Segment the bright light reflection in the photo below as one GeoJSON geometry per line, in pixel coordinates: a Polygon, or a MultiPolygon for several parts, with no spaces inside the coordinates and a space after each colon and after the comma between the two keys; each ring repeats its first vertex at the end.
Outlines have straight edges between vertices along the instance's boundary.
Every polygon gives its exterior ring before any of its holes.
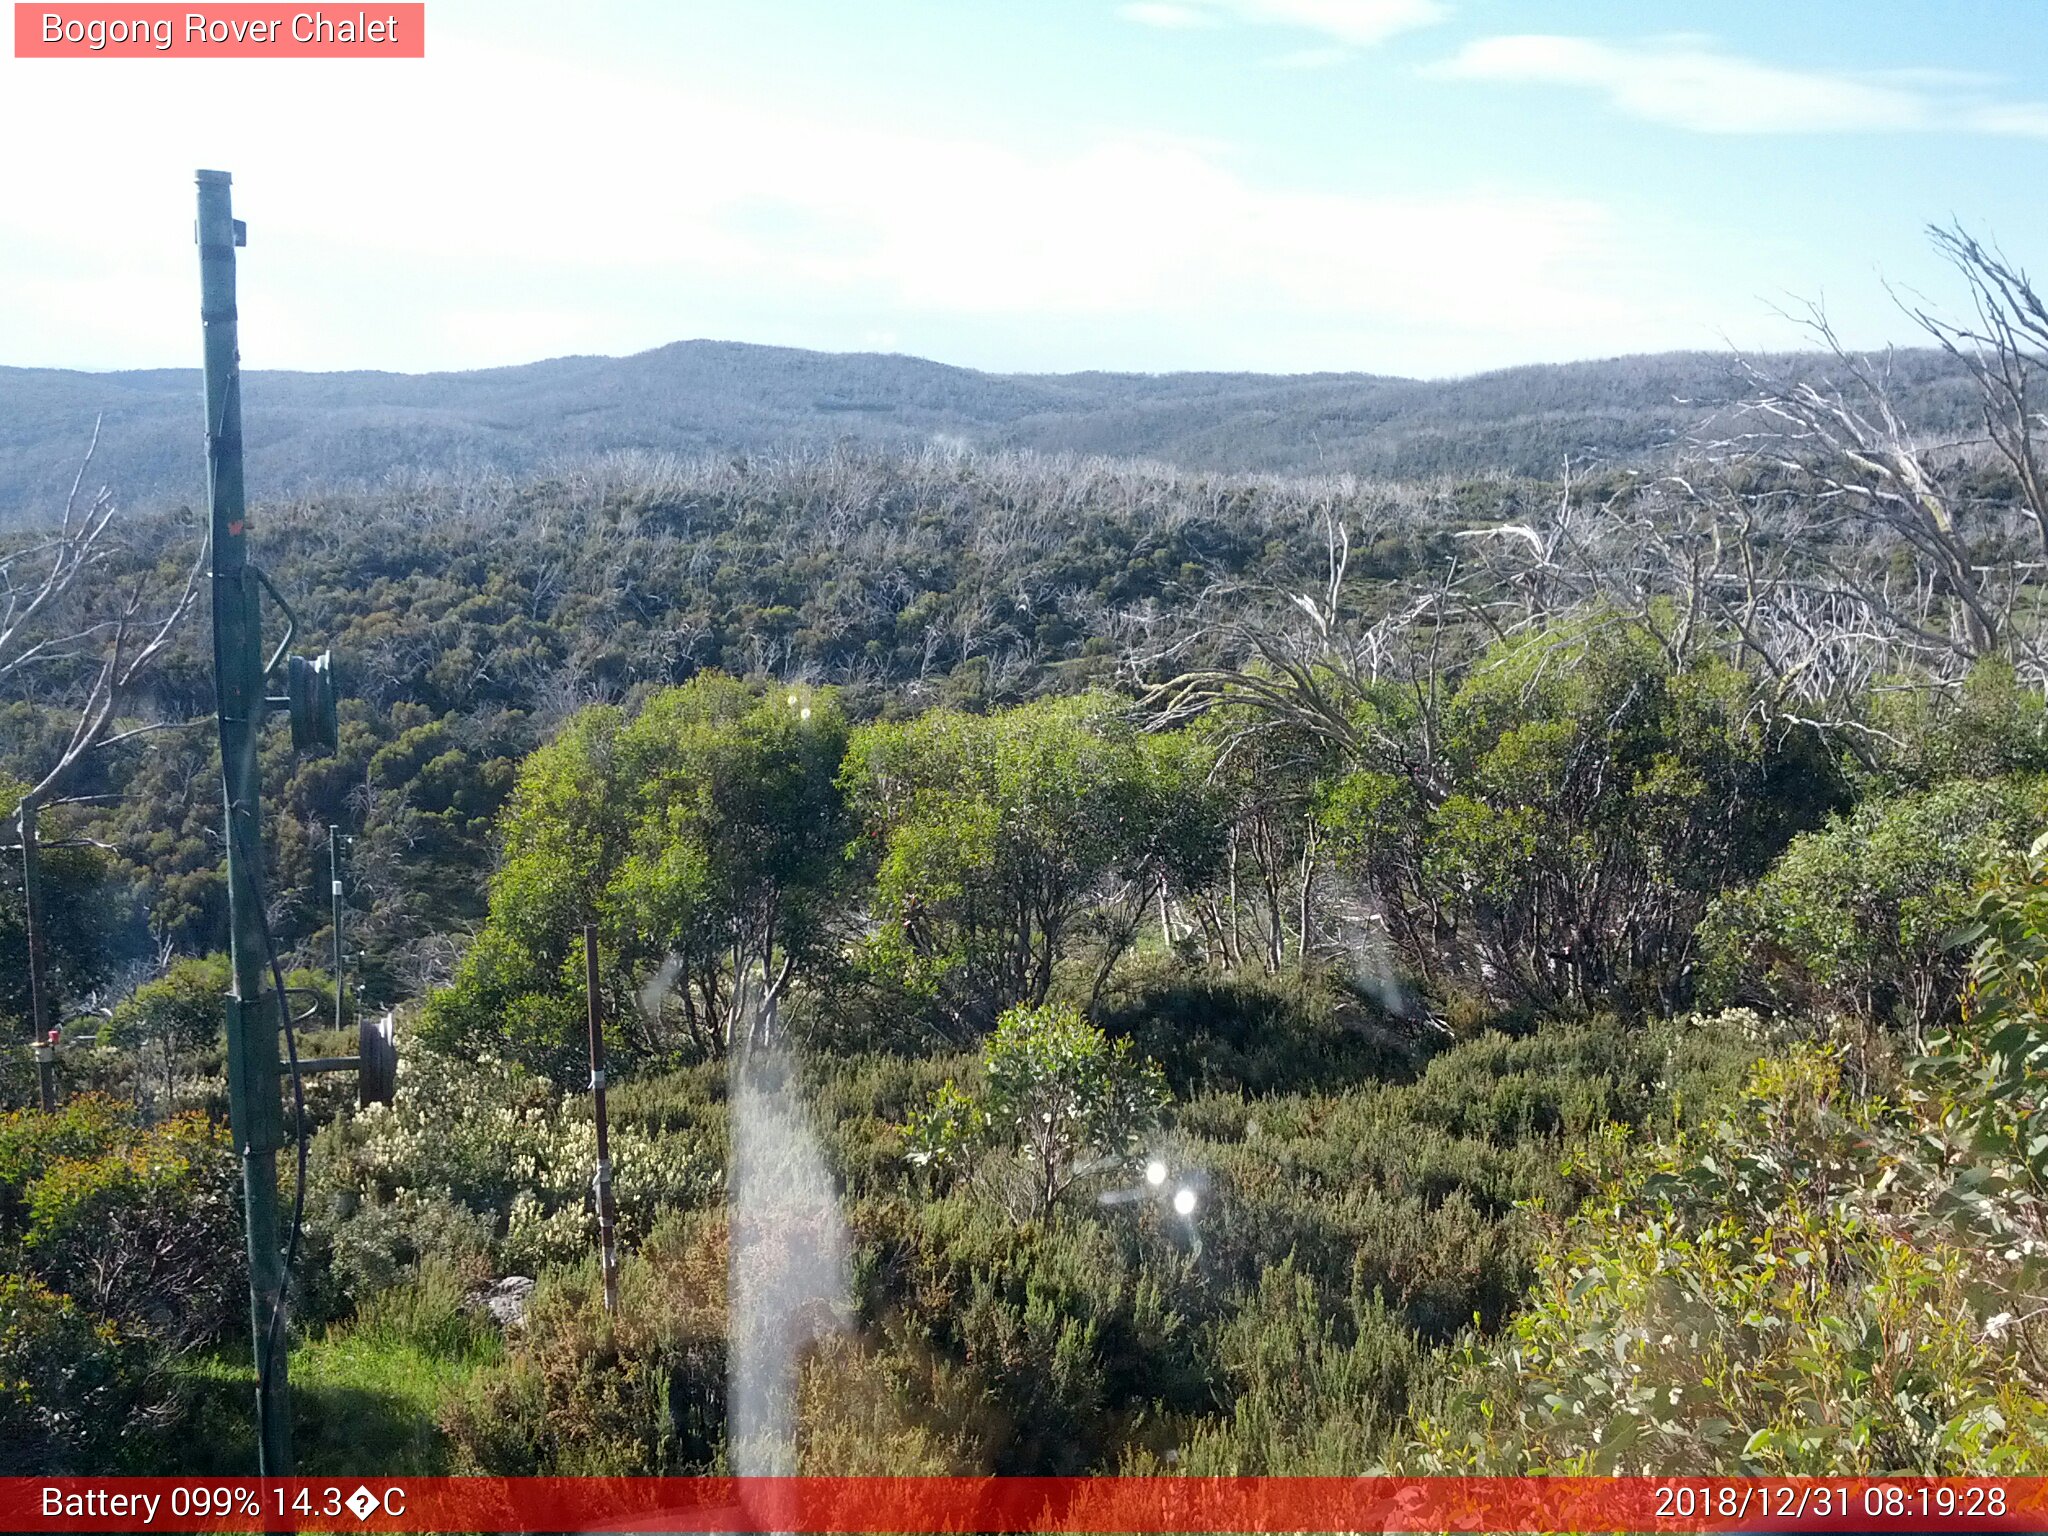
{"type": "Polygon", "coordinates": [[[1155,1187],[1163,1184],[1167,1176],[1168,1171],[1165,1162],[1155,1159],[1147,1163],[1144,1172],[1145,1179],[1148,1184],[1155,1187]]]}
{"type": "Polygon", "coordinates": [[[1195,1191],[1190,1188],[1183,1187],[1176,1192],[1173,1198],[1173,1207],[1176,1213],[1184,1217],[1191,1216],[1196,1209],[1197,1199],[1195,1191]]]}

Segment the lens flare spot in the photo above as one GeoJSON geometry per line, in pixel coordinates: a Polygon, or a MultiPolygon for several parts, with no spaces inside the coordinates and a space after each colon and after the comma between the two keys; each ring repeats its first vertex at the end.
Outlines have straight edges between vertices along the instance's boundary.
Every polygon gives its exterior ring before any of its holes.
{"type": "Polygon", "coordinates": [[[1173,1196],[1173,1208],[1177,1214],[1183,1217],[1191,1216],[1195,1212],[1197,1205],[1197,1196],[1192,1188],[1182,1187],[1173,1196]]]}
{"type": "Polygon", "coordinates": [[[1166,1180],[1168,1169],[1163,1161],[1155,1159],[1148,1162],[1145,1167],[1144,1174],[1147,1184],[1156,1187],[1162,1185],[1166,1180]]]}

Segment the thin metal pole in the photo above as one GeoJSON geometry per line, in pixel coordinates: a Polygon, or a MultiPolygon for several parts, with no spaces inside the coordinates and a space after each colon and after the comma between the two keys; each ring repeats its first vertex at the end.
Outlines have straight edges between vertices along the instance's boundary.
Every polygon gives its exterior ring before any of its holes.
{"type": "Polygon", "coordinates": [[[31,1038],[38,1061],[41,1109],[46,1113],[54,1112],[56,1105],[54,1062],[48,1039],[50,1009],[47,994],[47,955],[42,913],[38,808],[32,800],[25,799],[18,808],[17,825],[23,865],[24,916],[27,940],[31,1038]]]}
{"type": "Polygon", "coordinates": [[[597,1163],[594,1184],[599,1219],[602,1275],[607,1313],[616,1314],[619,1306],[614,1203],[609,1159],[605,1061],[601,1009],[599,998],[597,937],[594,925],[586,925],[583,929],[589,1048],[596,1131],[597,1163]]]}
{"type": "Polygon", "coordinates": [[[45,1113],[54,1113],[56,1106],[56,1045],[47,1036],[34,1045],[34,1054],[37,1066],[41,1107],[45,1113]]]}
{"type": "Polygon", "coordinates": [[[341,836],[338,826],[331,824],[329,842],[331,885],[333,942],[333,976],[335,992],[334,1027],[337,1031],[344,1029],[344,965],[345,957],[343,932],[344,906],[341,867],[341,836]]]}
{"type": "Polygon", "coordinates": [[[204,341],[207,472],[211,519],[213,639],[227,850],[233,988],[225,1003],[231,1128],[243,1169],[253,1344],[256,1358],[259,1472],[267,1477],[290,1474],[291,1436],[286,1354],[284,1257],[279,1242],[276,1155],[283,1143],[278,1044],[285,999],[264,1003],[268,942],[258,896],[261,854],[258,743],[266,707],[258,579],[248,563],[240,398],[235,252],[244,232],[232,215],[229,173],[203,170],[196,175],[204,341]]]}

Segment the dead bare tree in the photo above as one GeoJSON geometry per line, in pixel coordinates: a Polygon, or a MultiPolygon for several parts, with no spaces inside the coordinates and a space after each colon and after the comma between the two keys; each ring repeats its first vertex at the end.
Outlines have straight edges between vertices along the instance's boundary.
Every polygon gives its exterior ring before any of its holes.
{"type": "Polygon", "coordinates": [[[1965,280],[1974,308],[1973,320],[1951,320],[1921,305],[1907,305],[1909,312],[1949,355],[1966,365],[1975,383],[1985,438],[2016,479],[2024,514],[2032,521],[2042,554],[2048,558],[2048,479],[2036,433],[2048,429],[2048,416],[2038,404],[2048,358],[2048,309],[2023,271],[1994,246],[1987,246],[1958,226],[1928,228],[1931,240],[1965,280]]]}
{"type": "Polygon", "coordinates": [[[1663,483],[1674,501],[1708,517],[1716,556],[1703,572],[1705,608],[1718,628],[1739,635],[1745,659],[1778,681],[1778,701],[1854,733],[1871,729],[1837,706],[1884,676],[1909,676],[1925,687],[1951,689],[1981,659],[2003,659],[2034,684],[2048,690],[2037,586],[2048,565],[2048,476],[2038,436],[2048,425],[2040,400],[2048,354],[2048,310],[2020,267],[1959,227],[1932,227],[1932,242],[1963,278],[1971,302],[1969,318],[1953,319],[1918,299],[1898,302],[1972,380],[1980,432],[1943,436],[1907,419],[1896,402],[1894,353],[1858,354],[1844,346],[1818,304],[1798,315],[1829,357],[1826,374],[1785,380],[1751,367],[1750,430],[1697,446],[1691,462],[1663,483]],[[2010,472],[2010,489],[1982,474],[1993,463],[2010,472]]]}
{"type": "Polygon", "coordinates": [[[45,632],[40,620],[57,609],[86,573],[103,562],[111,551],[107,531],[117,509],[110,491],[102,486],[81,510],[78,500],[97,448],[101,423],[96,419],[92,437],[66,500],[57,530],[0,555],[0,678],[18,673],[38,662],[52,660],[90,639],[89,631],[57,629],[45,632]]]}
{"type": "Polygon", "coordinates": [[[1597,601],[1627,613],[1682,666],[1699,647],[1725,647],[1729,658],[1773,682],[1758,704],[1783,721],[1825,726],[1860,751],[1883,737],[1862,709],[1870,689],[1886,677],[1947,690],[1985,657],[2002,658],[2039,686],[2048,687],[2035,587],[2048,564],[2048,484],[2036,435],[2048,422],[2038,405],[2048,354],[2048,310],[2017,266],[1960,229],[1932,229],[1935,244],[1964,276],[1975,317],[1954,322],[1917,303],[1901,305],[1970,374],[1983,435],[1934,435],[1898,407],[1894,354],[1851,352],[1817,303],[1796,314],[1825,352],[1826,369],[1787,379],[1745,362],[1752,391],[1736,433],[1697,438],[1670,472],[1622,495],[1575,505],[1569,472],[1554,513],[1467,534],[1472,561],[1488,578],[1466,586],[1468,611],[1500,635],[1597,601]],[[1987,485],[1980,470],[1995,457],[2010,471],[2017,495],[1987,485]]]}
{"type": "Polygon", "coordinates": [[[1484,637],[1463,610],[1466,568],[1457,561],[1369,604],[1351,572],[1353,533],[1334,497],[1319,497],[1313,508],[1322,569],[1316,588],[1271,590],[1218,581],[1200,600],[1196,622],[1179,639],[1136,652],[1129,665],[1141,684],[1142,707],[1153,725],[1164,728],[1207,716],[1218,742],[1212,781],[1229,785],[1233,812],[1225,850],[1227,879],[1222,890],[1191,902],[1206,948],[1227,969],[1253,958],[1270,973],[1284,967],[1290,947],[1299,961],[1345,936],[1319,929],[1317,892],[1326,874],[1312,797],[1289,792],[1313,780],[1320,759],[1382,768],[1413,784],[1425,801],[1436,802],[1448,789],[1438,724],[1454,668],[1484,637]],[[1181,663],[1197,640],[1216,658],[1191,667],[1181,663]]]}
{"type": "Polygon", "coordinates": [[[1321,591],[1257,591],[1235,583],[1216,583],[1200,600],[1195,621],[1178,640],[1133,657],[1129,666],[1139,679],[1165,677],[1141,688],[1141,702],[1159,727],[1176,725],[1218,709],[1243,706],[1221,749],[1226,760],[1241,739],[1278,730],[1316,741],[1353,760],[1375,755],[1398,762],[1400,772],[1423,785],[1433,785],[1434,730],[1397,734],[1380,729],[1371,701],[1376,690],[1393,686],[1412,698],[1424,720],[1434,720],[1460,614],[1466,571],[1455,559],[1376,611],[1360,607],[1360,590],[1349,578],[1352,537],[1344,518],[1327,499],[1315,509],[1325,564],[1321,591]],[[1180,669],[1179,664],[1197,637],[1222,654],[1216,662],[1180,669]]]}
{"type": "Polygon", "coordinates": [[[1810,307],[1807,322],[1848,382],[1809,379],[1786,383],[1752,371],[1759,389],[1750,409],[1764,429],[1745,436],[1738,452],[1750,465],[1775,471],[1780,489],[1822,513],[1837,514],[1836,538],[1809,551],[1852,594],[1900,633],[1930,648],[1947,650],[1964,665],[2008,649],[1999,571],[1981,560],[1976,546],[1997,514],[1957,492],[1934,460],[1944,453],[1960,459],[1964,443],[1927,441],[1903,419],[1893,399],[1890,353],[1876,359],[1850,353],[1840,342],[1822,310],[1810,307]],[[1873,537],[1886,546],[1905,549],[1937,604],[1923,613],[1901,604],[1872,580],[1867,559],[1873,537]]]}
{"type": "Polygon", "coordinates": [[[52,1004],[42,886],[42,812],[70,802],[69,791],[91,756],[126,741],[190,722],[132,722],[129,714],[143,680],[197,600],[206,567],[205,544],[166,603],[157,601],[151,569],[119,583],[109,579],[114,599],[111,613],[77,614],[72,600],[86,595],[86,574],[107,568],[118,549],[109,534],[117,507],[110,491],[102,487],[82,511],[76,503],[98,439],[98,425],[55,534],[0,562],[0,588],[7,606],[0,634],[0,677],[21,677],[31,669],[96,658],[80,695],[66,703],[74,718],[71,732],[52,763],[18,797],[12,811],[22,865],[32,1032],[40,1040],[51,1026],[52,1004]]]}

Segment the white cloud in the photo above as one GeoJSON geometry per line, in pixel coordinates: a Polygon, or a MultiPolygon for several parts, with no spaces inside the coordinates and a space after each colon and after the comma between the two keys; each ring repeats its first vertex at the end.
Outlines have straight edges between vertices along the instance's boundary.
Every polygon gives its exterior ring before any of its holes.
{"type": "Polygon", "coordinates": [[[1709,322],[1672,290],[1652,234],[1593,201],[1481,186],[1405,196],[1273,185],[1247,178],[1218,147],[1151,135],[1107,135],[1061,150],[885,126],[696,79],[653,79],[476,47],[449,48],[432,70],[338,62],[236,71],[233,91],[194,91],[228,79],[216,66],[93,65],[62,71],[0,61],[0,138],[44,146],[19,160],[0,217],[0,290],[33,297],[9,314],[4,362],[157,366],[192,355],[191,168],[218,164],[235,171],[238,213],[249,220],[246,347],[251,366],[441,368],[515,362],[551,352],[623,352],[697,334],[851,349],[886,331],[905,350],[986,367],[1343,367],[1438,374],[1513,361],[1714,342],[1709,322]],[[359,111],[364,68],[382,68],[379,111],[359,111]]]}
{"type": "Polygon", "coordinates": [[[441,324],[442,335],[467,357],[511,361],[603,351],[609,318],[600,311],[540,306],[464,306],[446,311],[441,324]]]}
{"type": "Polygon", "coordinates": [[[2048,103],[2012,103],[1979,107],[1969,114],[1966,121],[1979,132],[1998,135],[2048,138],[2048,103]]]}
{"type": "Polygon", "coordinates": [[[1599,90],[1620,110],[1644,119],[1712,133],[1813,132],[1917,127],[1924,109],[1921,97],[1910,90],[1766,65],[1690,43],[1630,46],[1568,36],[1521,35],[1480,38],[1428,72],[1444,78],[1562,84],[1599,90]]]}
{"type": "Polygon", "coordinates": [[[1436,0],[1234,0],[1233,6],[1246,20],[1294,27],[1317,32],[1349,46],[1371,46],[1402,32],[1434,25],[1448,17],[1447,7],[1436,0]]]}
{"type": "Polygon", "coordinates": [[[1501,35],[1474,40],[1449,59],[1424,71],[1438,78],[1499,82],[1534,82],[1579,87],[1600,93],[1618,110],[1643,120],[1713,134],[1855,133],[1946,129],[2001,134],[2048,134],[2048,104],[1982,105],[1959,93],[1984,86],[1984,77],[1928,68],[1892,70],[1863,75],[1782,67],[1722,51],[1707,39],[1687,36],[1630,45],[1561,35],[1501,35]]]}
{"type": "Polygon", "coordinates": [[[1866,72],[1868,78],[1890,84],[1940,90],[1994,90],[2005,84],[2002,77],[1981,71],[1932,66],[1903,66],[1880,69],[1866,72]]]}
{"type": "Polygon", "coordinates": [[[1433,25],[1447,18],[1449,8],[1439,0],[1142,0],[1124,7],[1119,13],[1132,20],[1159,27],[1183,28],[1232,22],[1280,27],[1316,33],[1348,48],[1372,46],[1400,33],[1433,25]]]}

